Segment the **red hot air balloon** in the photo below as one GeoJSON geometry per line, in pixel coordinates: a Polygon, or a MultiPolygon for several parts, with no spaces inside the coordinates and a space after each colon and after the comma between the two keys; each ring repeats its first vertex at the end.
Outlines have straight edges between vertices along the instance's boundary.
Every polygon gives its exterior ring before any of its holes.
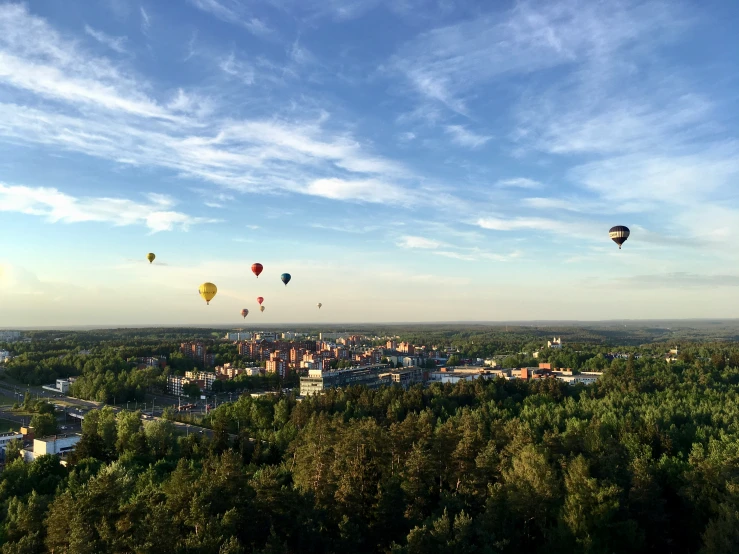
{"type": "Polygon", "coordinates": [[[242,315],[244,319],[248,315],[249,311],[248,309],[242,309],[241,311],[241,315],[242,315]]]}
{"type": "Polygon", "coordinates": [[[263,270],[263,268],[262,264],[258,263],[254,263],[251,267],[252,272],[256,275],[257,279],[263,270]]]}
{"type": "Polygon", "coordinates": [[[257,302],[261,305],[263,302],[264,298],[260,296],[260,297],[257,298],[257,302]]]}

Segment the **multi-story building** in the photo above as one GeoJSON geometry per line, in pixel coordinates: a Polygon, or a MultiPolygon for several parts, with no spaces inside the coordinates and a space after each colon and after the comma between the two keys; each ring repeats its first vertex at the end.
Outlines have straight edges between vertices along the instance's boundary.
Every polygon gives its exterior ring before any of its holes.
{"type": "Polygon", "coordinates": [[[379,365],[330,371],[322,371],[318,369],[310,369],[307,377],[300,377],[300,394],[304,396],[319,394],[325,390],[332,388],[356,385],[364,385],[371,388],[375,388],[385,384],[389,383],[389,378],[380,378],[380,374],[390,366],[387,364],[379,364],[379,365]]]}
{"type": "Polygon", "coordinates": [[[386,348],[391,351],[397,351],[398,345],[398,343],[394,340],[388,340],[386,344],[386,348]]]}
{"type": "Polygon", "coordinates": [[[205,390],[210,390],[212,386],[216,379],[216,373],[212,372],[194,371],[187,371],[185,375],[186,378],[192,381],[202,381],[205,390]]]}
{"type": "Polygon", "coordinates": [[[5,451],[10,442],[17,440],[23,440],[23,434],[19,432],[9,432],[0,434],[0,460],[5,461],[5,451]]]}
{"type": "Polygon", "coordinates": [[[254,338],[259,341],[263,340],[271,342],[278,340],[278,334],[274,332],[262,332],[254,334],[254,338]]]}
{"type": "Polygon", "coordinates": [[[183,395],[183,385],[188,384],[192,381],[185,377],[181,376],[167,376],[167,392],[172,395],[181,396],[183,395]]]}
{"type": "Polygon", "coordinates": [[[408,388],[414,384],[422,382],[424,373],[421,367],[408,367],[406,368],[393,370],[389,372],[380,374],[380,378],[388,379],[390,383],[401,385],[404,388],[408,388]]]}
{"type": "Polygon", "coordinates": [[[230,332],[226,333],[224,339],[234,342],[249,340],[252,338],[252,333],[248,332],[244,332],[238,331],[240,332],[230,332]]]}
{"type": "Polygon", "coordinates": [[[33,450],[20,450],[25,462],[31,462],[38,457],[45,455],[58,455],[62,460],[62,464],[67,465],[65,460],[74,450],[76,445],[82,438],[82,434],[72,434],[68,435],[56,435],[40,438],[35,438],[33,442],[33,450]]]}
{"type": "Polygon", "coordinates": [[[286,360],[281,358],[279,354],[276,352],[270,355],[270,359],[266,363],[266,373],[274,373],[278,374],[282,378],[287,377],[288,373],[288,365],[286,360]]]}
{"type": "Polygon", "coordinates": [[[260,373],[259,372],[259,368],[239,368],[233,367],[231,363],[227,363],[222,366],[216,366],[215,370],[216,378],[221,377],[228,379],[233,379],[239,375],[251,375],[254,373],[250,370],[255,370],[256,374],[260,373]]]}
{"type": "Polygon", "coordinates": [[[415,350],[413,345],[407,342],[403,342],[399,344],[397,348],[398,352],[406,354],[414,354],[415,350]]]}
{"type": "Polygon", "coordinates": [[[11,358],[10,352],[5,350],[0,350],[0,363],[5,363],[5,362],[10,360],[11,358]]]}
{"type": "Polygon", "coordinates": [[[183,342],[180,347],[180,352],[184,355],[192,359],[197,363],[207,367],[215,366],[215,354],[208,354],[206,345],[201,342],[183,342]]]}

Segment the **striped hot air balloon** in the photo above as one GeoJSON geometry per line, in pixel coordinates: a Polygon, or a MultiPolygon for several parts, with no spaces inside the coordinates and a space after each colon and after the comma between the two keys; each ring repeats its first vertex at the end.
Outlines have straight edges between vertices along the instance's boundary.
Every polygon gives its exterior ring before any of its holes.
{"type": "Polygon", "coordinates": [[[619,225],[612,227],[609,231],[609,236],[614,242],[618,244],[620,250],[623,243],[627,240],[630,235],[630,231],[628,227],[619,225]]]}

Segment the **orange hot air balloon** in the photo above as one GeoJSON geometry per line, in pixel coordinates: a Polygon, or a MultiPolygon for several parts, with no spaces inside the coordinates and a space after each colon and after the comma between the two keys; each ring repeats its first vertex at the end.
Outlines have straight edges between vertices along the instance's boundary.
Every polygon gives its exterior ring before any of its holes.
{"type": "Polygon", "coordinates": [[[263,304],[264,298],[260,296],[261,297],[257,297],[257,301],[261,306],[262,302],[263,304]]]}
{"type": "Polygon", "coordinates": [[[242,309],[241,311],[241,315],[242,315],[244,319],[248,315],[249,311],[248,309],[242,309]]]}
{"type": "Polygon", "coordinates": [[[251,267],[252,272],[256,275],[257,279],[263,270],[263,267],[261,263],[254,263],[251,267]]]}

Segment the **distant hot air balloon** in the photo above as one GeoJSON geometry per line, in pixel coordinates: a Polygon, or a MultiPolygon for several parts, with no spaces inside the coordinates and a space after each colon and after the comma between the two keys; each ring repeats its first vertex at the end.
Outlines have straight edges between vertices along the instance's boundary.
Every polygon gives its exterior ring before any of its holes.
{"type": "Polygon", "coordinates": [[[317,305],[317,306],[319,309],[320,310],[322,306],[322,303],[319,302],[317,305]]]}
{"type": "Polygon", "coordinates": [[[609,231],[609,236],[613,241],[617,243],[620,250],[623,243],[627,240],[630,235],[630,231],[628,227],[624,226],[613,226],[609,231]]]}
{"type": "Polygon", "coordinates": [[[146,257],[149,262],[152,263],[156,257],[154,253],[148,253],[146,257]]]}
{"type": "Polygon", "coordinates": [[[257,279],[263,270],[263,267],[261,263],[254,263],[251,267],[252,272],[256,275],[257,279]]]}
{"type": "Polygon", "coordinates": [[[241,311],[241,315],[242,315],[244,319],[248,315],[249,311],[248,309],[242,309],[241,311]]]}
{"type": "Polygon", "coordinates": [[[260,311],[263,312],[264,312],[265,308],[264,306],[260,306],[260,311]]]}
{"type": "Polygon", "coordinates": [[[207,282],[200,285],[199,289],[199,293],[201,297],[205,300],[207,305],[213,299],[217,292],[217,287],[213,283],[207,282]]]}
{"type": "Polygon", "coordinates": [[[281,281],[287,286],[291,279],[291,275],[288,273],[282,273],[280,279],[281,277],[281,281]]]}
{"type": "Polygon", "coordinates": [[[257,297],[257,301],[261,306],[262,302],[263,304],[264,298],[260,296],[261,297],[257,297]]]}

